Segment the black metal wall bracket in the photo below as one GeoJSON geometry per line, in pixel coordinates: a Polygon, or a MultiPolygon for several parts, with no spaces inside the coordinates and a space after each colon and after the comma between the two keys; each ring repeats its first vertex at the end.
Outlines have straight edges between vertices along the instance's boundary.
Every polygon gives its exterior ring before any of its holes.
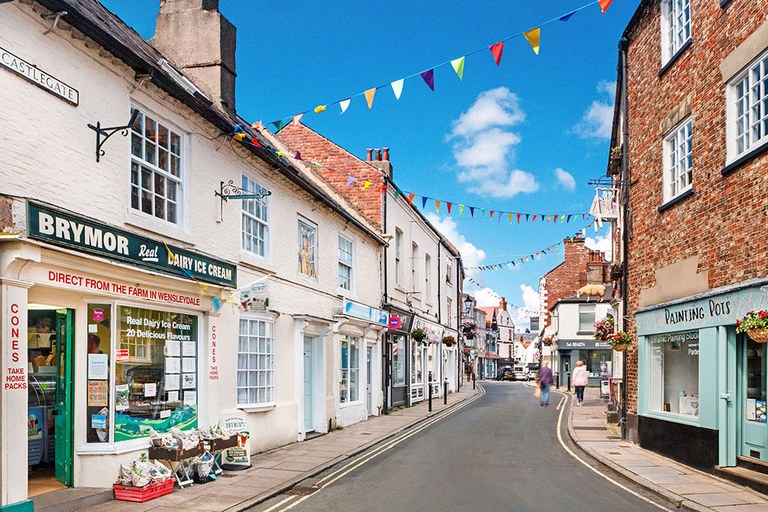
{"type": "Polygon", "coordinates": [[[235,185],[232,179],[227,182],[221,181],[220,184],[220,190],[215,192],[215,196],[220,197],[221,204],[220,207],[220,217],[219,222],[223,221],[223,204],[230,199],[241,200],[248,200],[250,199],[261,200],[271,195],[271,191],[256,194],[248,193],[249,191],[235,185]]]}
{"type": "Polygon", "coordinates": [[[97,164],[100,160],[100,157],[104,155],[105,153],[102,147],[111,136],[120,131],[123,136],[128,136],[128,131],[135,121],[139,114],[139,110],[133,110],[130,118],[127,124],[123,126],[105,127],[101,127],[100,121],[95,124],[97,125],[88,124],[87,126],[96,132],[96,158],[97,164]]]}

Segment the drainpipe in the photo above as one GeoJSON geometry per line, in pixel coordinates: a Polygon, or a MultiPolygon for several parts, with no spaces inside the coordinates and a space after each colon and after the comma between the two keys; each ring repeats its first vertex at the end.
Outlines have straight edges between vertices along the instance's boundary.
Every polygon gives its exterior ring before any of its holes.
{"type": "MultiPolygon", "coordinates": [[[[385,413],[389,410],[391,389],[390,385],[391,381],[391,351],[389,350],[387,330],[383,334],[383,363],[384,368],[383,377],[383,409],[385,413]]],[[[387,270],[388,266],[388,242],[383,249],[383,305],[388,305],[388,274],[387,270]]],[[[383,234],[387,233],[387,193],[390,183],[388,177],[384,173],[384,181],[387,186],[387,190],[384,190],[383,209],[383,219],[382,223],[383,229],[383,234]]],[[[371,160],[371,153],[368,149],[368,160],[371,160]]]]}
{"type": "MultiPolygon", "coordinates": [[[[629,44],[628,36],[623,36],[619,43],[619,50],[622,82],[621,87],[621,97],[623,126],[622,127],[622,145],[621,178],[620,185],[621,189],[623,225],[622,236],[622,253],[623,264],[622,287],[622,303],[623,307],[622,324],[624,332],[628,331],[628,294],[627,290],[628,282],[628,263],[629,229],[630,216],[629,211],[629,188],[630,178],[628,160],[628,138],[627,71],[627,55],[629,44]]],[[[627,439],[627,402],[628,398],[627,383],[627,351],[622,351],[622,396],[621,419],[621,439],[627,439]]]]}

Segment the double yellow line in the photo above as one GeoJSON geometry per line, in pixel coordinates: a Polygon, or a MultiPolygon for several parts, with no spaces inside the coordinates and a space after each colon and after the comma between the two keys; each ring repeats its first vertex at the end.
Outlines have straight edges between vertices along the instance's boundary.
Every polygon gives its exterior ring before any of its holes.
{"type": "Polygon", "coordinates": [[[340,479],[403,442],[411,437],[416,435],[473,402],[485,394],[484,388],[480,387],[480,393],[449,409],[438,413],[411,431],[374,449],[360,458],[320,479],[311,487],[318,490],[307,496],[289,496],[262,512],[287,511],[297,506],[340,479]]]}

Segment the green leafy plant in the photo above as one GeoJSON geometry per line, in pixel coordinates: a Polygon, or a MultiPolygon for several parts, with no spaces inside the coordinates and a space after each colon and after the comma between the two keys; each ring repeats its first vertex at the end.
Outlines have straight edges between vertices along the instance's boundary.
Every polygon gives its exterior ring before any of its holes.
{"type": "Polygon", "coordinates": [[[607,341],[608,337],[614,332],[615,324],[614,319],[612,315],[608,315],[602,320],[594,323],[595,332],[594,336],[596,340],[607,341]]]}
{"type": "Polygon", "coordinates": [[[427,338],[428,334],[425,330],[417,327],[412,330],[410,334],[411,338],[417,342],[421,342],[427,338]]]}
{"type": "Polygon", "coordinates": [[[620,332],[613,333],[607,336],[604,341],[605,341],[612,347],[622,346],[626,346],[634,344],[635,340],[633,335],[627,332],[619,331],[620,332]]]}
{"type": "Polygon", "coordinates": [[[541,339],[541,343],[546,346],[552,346],[554,342],[554,338],[552,336],[548,336],[541,339]]]}
{"type": "Polygon", "coordinates": [[[736,321],[736,332],[738,333],[745,332],[756,329],[763,329],[768,328],[768,311],[764,310],[751,310],[742,319],[736,321]]]}
{"type": "Polygon", "coordinates": [[[455,345],[456,341],[456,340],[453,336],[449,335],[442,337],[442,343],[449,347],[455,345]]]}

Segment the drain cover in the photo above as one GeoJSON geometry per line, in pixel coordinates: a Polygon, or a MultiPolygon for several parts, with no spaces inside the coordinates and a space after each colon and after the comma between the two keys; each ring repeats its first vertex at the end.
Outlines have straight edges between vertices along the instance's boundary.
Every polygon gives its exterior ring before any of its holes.
{"type": "Polygon", "coordinates": [[[320,489],[316,487],[300,487],[298,486],[293,488],[285,493],[287,495],[308,496],[318,491],[320,489]]]}

